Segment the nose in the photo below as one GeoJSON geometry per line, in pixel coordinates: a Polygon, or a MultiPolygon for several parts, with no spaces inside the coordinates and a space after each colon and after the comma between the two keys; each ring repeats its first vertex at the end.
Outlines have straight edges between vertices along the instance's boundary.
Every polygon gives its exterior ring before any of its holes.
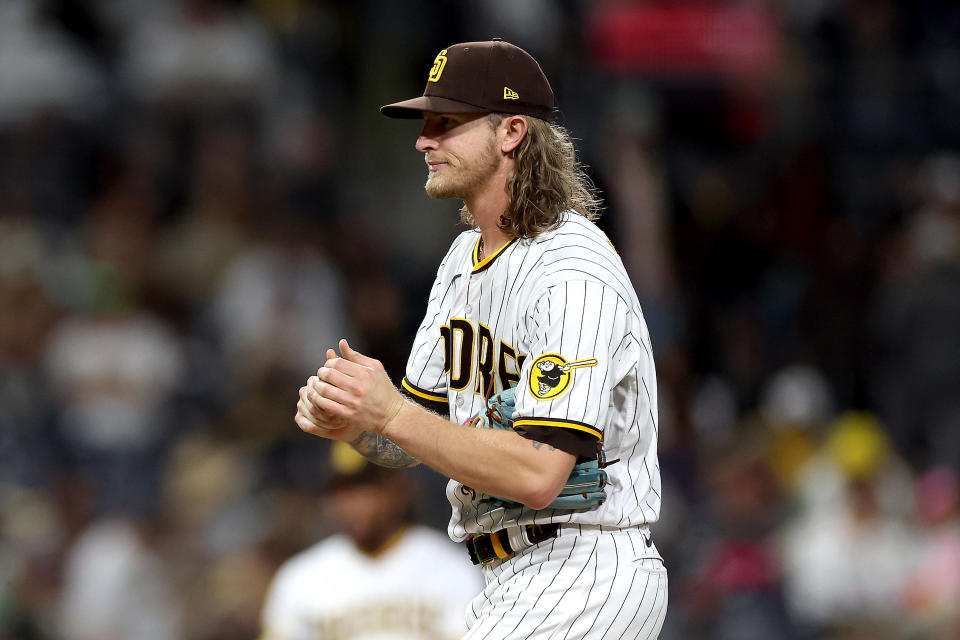
{"type": "Polygon", "coordinates": [[[421,152],[425,152],[429,150],[435,150],[438,146],[438,129],[433,120],[429,117],[425,117],[424,125],[418,138],[415,145],[416,149],[421,152]]]}
{"type": "Polygon", "coordinates": [[[435,150],[437,147],[436,139],[428,135],[425,126],[423,131],[421,133],[416,142],[415,147],[419,152],[423,153],[430,150],[435,150]]]}

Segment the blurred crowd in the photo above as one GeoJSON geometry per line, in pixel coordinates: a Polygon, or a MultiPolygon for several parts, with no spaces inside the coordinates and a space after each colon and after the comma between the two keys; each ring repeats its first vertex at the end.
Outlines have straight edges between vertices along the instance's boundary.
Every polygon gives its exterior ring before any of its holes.
{"type": "MultiPolygon", "coordinates": [[[[399,380],[436,266],[458,229],[455,203],[430,202],[422,192],[423,166],[413,147],[419,124],[384,121],[376,108],[420,89],[435,51],[455,42],[503,36],[539,58],[558,95],[559,121],[571,129],[608,208],[600,221],[627,263],[650,327],[659,368],[664,512],[654,531],[670,572],[671,602],[663,638],[960,638],[960,117],[960,8],[948,0],[556,0],[429,2],[266,0],[1,0],[0,22],[0,640],[220,640],[257,637],[264,592],[279,564],[333,530],[318,506],[329,471],[326,443],[301,433],[293,422],[298,389],[340,337],[347,337],[399,380]],[[647,51],[651,25],[672,34],[647,51]]],[[[442,477],[420,469],[415,510],[419,521],[442,529],[447,516],[442,477]]]]}

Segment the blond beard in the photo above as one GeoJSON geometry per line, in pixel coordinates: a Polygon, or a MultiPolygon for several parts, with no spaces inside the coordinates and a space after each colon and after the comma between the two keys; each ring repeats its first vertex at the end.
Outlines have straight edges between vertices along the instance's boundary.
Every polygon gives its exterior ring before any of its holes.
{"type": "Polygon", "coordinates": [[[464,200],[471,198],[478,190],[483,187],[499,167],[500,159],[496,149],[496,138],[491,138],[488,145],[480,155],[473,161],[463,161],[458,168],[450,164],[446,165],[447,175],[443,176],[439,175],[439,171],[429,175],[424,187],[427,194],[432,198],[441,199],[458,198],[464,200]]]}

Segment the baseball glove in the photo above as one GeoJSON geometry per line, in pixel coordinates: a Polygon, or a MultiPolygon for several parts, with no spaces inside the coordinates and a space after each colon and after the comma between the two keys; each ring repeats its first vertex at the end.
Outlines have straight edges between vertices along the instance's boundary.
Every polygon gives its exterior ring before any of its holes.
{"type": "MultiPolygon", "coordinates": [[[[593,508],[603,503],[607,496],[604,490],[607,480],[607,475],[604,468],[618,461],[607,462],[600,443],[597,444],[598,458],[576,464],[560,493],[547,508],[555,509],[576,510],[593,508]]],[[[487,411],[473,419],[474,427],[512,430],[514,422],[515,398],[514,388],[505,390],[488,401],[487,411]]],[[[507,499],[491,496],[480,501],[495,506],[518,507],[518,503],[507,499]]]]}

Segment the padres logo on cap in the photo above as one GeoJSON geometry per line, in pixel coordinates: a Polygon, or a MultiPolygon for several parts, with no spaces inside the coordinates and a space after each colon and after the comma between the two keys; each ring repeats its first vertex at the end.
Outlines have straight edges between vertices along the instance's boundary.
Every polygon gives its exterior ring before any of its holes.
{"type": "Polygon", "coordinates": [[[557,397],[566,391],[570,384],[572,377],[573,368],[595,366],[598,361],[593,358],[570,362],[558,354],[545,354],[534,360],[529,379],[529,388],[533,396],[541,400],[549,400],[557,397]]]}
{"type": "Polygon", "coordinates": [[[446,55],[447,53],[447,49],[443,49],[436,57],[428,77],[428,82],[438,82],[446,65],[447,59],[446,55]]]}

